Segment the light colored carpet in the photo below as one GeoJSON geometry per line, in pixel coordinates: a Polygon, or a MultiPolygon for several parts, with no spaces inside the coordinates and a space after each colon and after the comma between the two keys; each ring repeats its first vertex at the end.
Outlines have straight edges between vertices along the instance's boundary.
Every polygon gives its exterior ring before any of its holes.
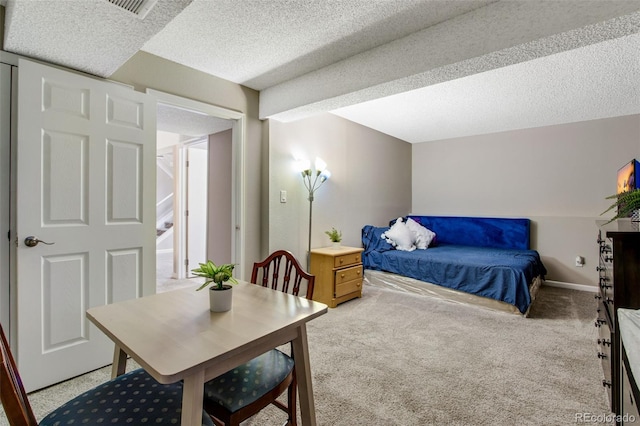
{"type": "MultiPolygon", "coordinates": [[[[544,286],[541,290],[528,318],[520,317],[389,290],[366,287],[363,298],[345,303],[309,324],[309,340],[318,425],[567,425],[576,423],[576,413],[610,414],[605,391],[601,384],[602,372],[597,356],[596,331],[594,325],[596,304],[592,294],[544,286]]],[[[255,426],[280,424],[274,418],[283,419],[278,410],[269,408],[245,424],[255,426]]]]}
{"type": "MultiPolygon", "coordinates": [[[[596,355],[595,302],[592,294],[543,286],[527,318],[390,290],[365,286],[363,298],[347,302],[308,324],[308,332],[317,420],[319,425],[542,425],[567,425],[576,423],[576,413],[609,414],[605,391],[601,384],[602,371],[596,355]]],[[[39,419],[49,410],[81,392],[108,379],[110,369],[106,368],[29,395],[39,419]]],[[[285,421],[284,413],[270,406],[244,424],[253,426],[278,425],[285,421]]]]}

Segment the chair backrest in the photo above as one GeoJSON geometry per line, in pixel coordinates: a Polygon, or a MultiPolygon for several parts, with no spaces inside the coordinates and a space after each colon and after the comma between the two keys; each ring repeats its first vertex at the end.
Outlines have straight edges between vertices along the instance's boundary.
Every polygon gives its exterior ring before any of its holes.
{"type": "Polygon", "coordinates": [[[310,300],[312,299],[315,279],[315,276],[310,274],[305,271],[292,253],[284,250],[277,250],[268,256],[264,261],[254,263],[251,279],[252,283],[257,284],[298,296],[303,291],[305,286],[302,280],[306,281],[306,292],[305,297],[310,300]]]}
{"type": "Polygon", "coordinates": [[[12,426],[37,426],[38,423],[32,410],[25,391],[6,337],[1,325],[0,326],[0,398],[7,418],[12,426]]]}

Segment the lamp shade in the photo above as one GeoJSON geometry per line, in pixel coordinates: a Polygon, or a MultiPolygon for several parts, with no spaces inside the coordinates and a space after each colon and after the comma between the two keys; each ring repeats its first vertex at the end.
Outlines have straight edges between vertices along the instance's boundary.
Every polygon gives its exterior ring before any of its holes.
{"type": "Polygon", "coordinates": [[[320,174],[320,179],[321,183],[327,180],[331,177],[331,173],[329,170],[325,169],[320,174]]]}
{"type": "Polygon", "coordinates": [[[294,169],[298,172],[302,172],[310,169],[310,160],[301,159],[294,162],[294,169]]]}
{"type": "Polygon", "coordinates": [[[318,157],[316,157],[315,162],[315,167],[317,172],[322,172],[326,169],[327,165],[325,161],[318,157]]]}

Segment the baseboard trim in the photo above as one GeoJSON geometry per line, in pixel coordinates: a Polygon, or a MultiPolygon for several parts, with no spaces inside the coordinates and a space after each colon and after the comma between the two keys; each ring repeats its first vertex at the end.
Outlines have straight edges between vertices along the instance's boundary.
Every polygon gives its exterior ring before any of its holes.
{"type": "Polygon", "coordinates": [[[543,284],[544,285],[552,287],[564,288],[569,289],[588,292],[592,292],[593,293],[598,292],[598,287],[588,285],[573,283],[562,282],[549,280],[545,280],[543,284]]]}

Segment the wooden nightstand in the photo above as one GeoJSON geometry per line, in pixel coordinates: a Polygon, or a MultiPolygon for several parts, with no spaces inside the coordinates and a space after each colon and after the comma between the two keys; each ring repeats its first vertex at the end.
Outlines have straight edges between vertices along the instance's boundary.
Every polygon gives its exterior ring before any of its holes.
{"type": "Polygon", "coordinates": [[[334,309],[338,304],[351,299],[362,296],[363,274],[363,267],[361,254],[364,249],[344,246],[337,248],[332,247],[311,249],[310,273],[316,276],[313,299],[326,304],[334,309]]]}

